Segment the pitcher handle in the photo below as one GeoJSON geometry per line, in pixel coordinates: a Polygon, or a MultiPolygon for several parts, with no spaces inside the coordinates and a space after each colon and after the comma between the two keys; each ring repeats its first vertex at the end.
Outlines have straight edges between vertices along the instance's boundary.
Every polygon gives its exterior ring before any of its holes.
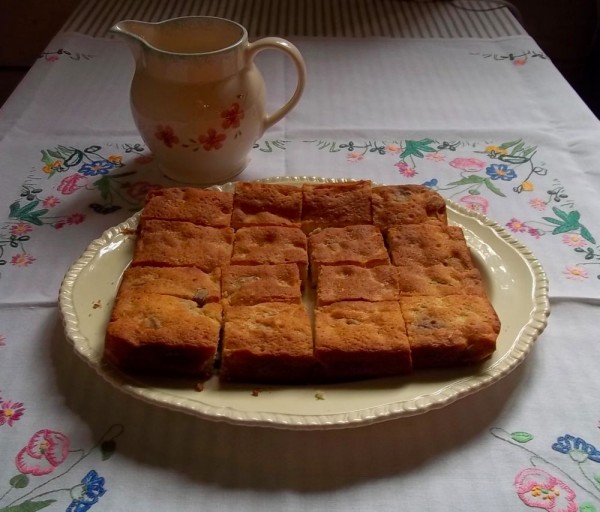
{"type": "Polygon", "coordinates": [[[267,37],[248,44],[247,51],[247,58],[251,61],[260,52],[267,49],[273,49],[281,51],[288,55],[294,63],[297,73],[297,83],[295,91],[291,98],[280,108],[271,114],[267,114],[264,119],[263,128],[266,130],[278,122],[291,110],[296,106],[304,90],[306,78],[306,66],[303,58],[296,46],[290,42],[284,39],[276,37],[267,37]]]}

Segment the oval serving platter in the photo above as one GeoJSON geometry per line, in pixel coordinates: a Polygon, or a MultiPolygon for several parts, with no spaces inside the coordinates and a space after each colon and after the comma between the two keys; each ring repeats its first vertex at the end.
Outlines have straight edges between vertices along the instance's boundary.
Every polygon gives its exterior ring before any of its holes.
{"type": "MultiPolygon", "coordinates": [[[[199,389],[198,382],[191,379],[142,378],[126,375],[103,360],[104,335],[121,276],[131,260],[139,214],[104,232],[101,237],[93,241],[65,275],[59,293],[59,304],[66,335],[76,351],[99,375],[124,392],[152,404],[195,415],[205,419],[245,425],[298,429],[328,429],[352,427],[419,414],[445,406],[491,385],[507,375],[524,360],[546,325],[549,312],[547,277],[534,255],[502,227],[484,216],[447,201],[449,222],[462,227],[472,253],[484,277],[488,294],[503,324],[492,358],[477,366],[416,372],[408,376],[313,386],[282,386],[242,384],[222,384],[214,376],[199,389]]],[[[280,177],[259,181],[291,184],[338,182],[350,180],[309,177],[280,177]]],[[[212,188],[233,192],[234,182],[212,188]]]]}

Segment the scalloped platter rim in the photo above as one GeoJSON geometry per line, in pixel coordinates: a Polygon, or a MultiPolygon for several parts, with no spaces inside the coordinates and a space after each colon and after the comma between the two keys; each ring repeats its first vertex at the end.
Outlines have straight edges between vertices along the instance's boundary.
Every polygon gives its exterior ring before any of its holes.
{"type": "MultiPolygon", "coordinates": [[[[140,378],[126,375],[103,360],[104,333],[121,276],[131,259],[139,213],[105,231],[101,237],[93,241],[67,271],[59,290],[59,305],[66,335],[76,353],[102,377],[124,392],[152,404],[187,413],[206,419],[244,425],[297,429],[328,429],[353,427],[420,414],[443,407],[489,386],[506,376],[523,361],[546,326],[549,313],[548,280],[540,263],[530,251],[501,226],[480,213],[470,211],[447,200],[449,222],[462,227],[473,255],[484,276],[488,293],[502,323],[496,351],[491,359],[478,366],[413,373],[409,376],[314,386],[258,386],[238,384],[220,384],[216,376],[199,386],[194,380],[140,378]]],[[[277,177],[258,181],[274,183],[318,183],[354,181],[349,179],[309,177],[277,177]]],[[[212,188],[233,191],[234,182],[212,188]]]]}

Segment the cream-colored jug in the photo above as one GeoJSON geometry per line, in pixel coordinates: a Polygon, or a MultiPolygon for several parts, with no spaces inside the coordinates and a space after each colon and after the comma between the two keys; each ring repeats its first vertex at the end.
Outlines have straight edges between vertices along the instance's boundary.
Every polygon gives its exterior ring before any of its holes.
{"type": "Polygon", "coordinates": [[[278,37],[267,37],[249,44],[246,28],[232,21],[213,17],[193,16],[152,23],[129,20],[118,22],[110,31],[125,37],[135,57],[136,66],[131,85],[130,98],[132,111],[138,130],[164,174],[179,182],[202,185],[224,182],[239,174],[247,165],[250,150],[266,129],[279,121],[297,104],[304,89],[306,73],[304,61],[299,51],[292,43],[278,37]],[[294,93],[287,103],[270,115],[265,112],[265,86],[263,78],[254,63],[255,54],[266,49],[276,49],[284,52],[292,59],[297,71],[297,85],[294,93]]]}

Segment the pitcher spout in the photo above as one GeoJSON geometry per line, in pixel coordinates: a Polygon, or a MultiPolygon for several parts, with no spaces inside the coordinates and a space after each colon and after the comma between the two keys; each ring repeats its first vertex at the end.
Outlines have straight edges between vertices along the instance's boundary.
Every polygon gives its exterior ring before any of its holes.
{"type": "Polygon", "coordinates": [[[122,37],[130,44],[141,44],[144,46],[152,46],[153,32],[153,27],[154,23],[132,20],[122,20],[109,29],[110,32],[122,37]]]}

